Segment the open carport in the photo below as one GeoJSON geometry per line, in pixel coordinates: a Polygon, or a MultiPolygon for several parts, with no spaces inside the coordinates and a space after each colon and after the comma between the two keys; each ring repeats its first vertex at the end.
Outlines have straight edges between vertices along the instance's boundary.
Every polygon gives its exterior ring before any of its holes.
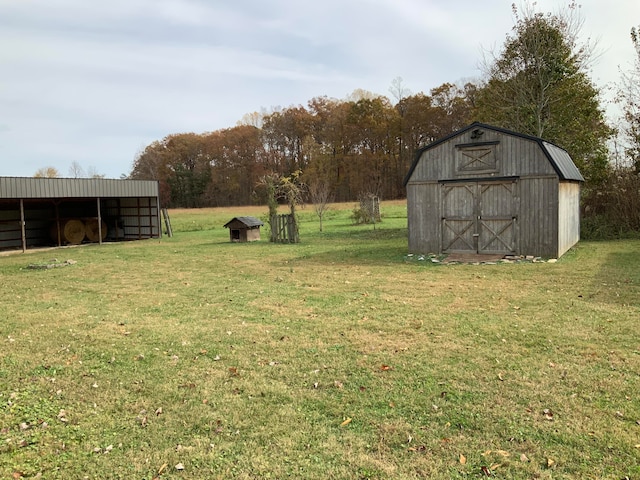
{"type": "Polygon", "coordinates": [[[82,179],[14,177],[0,177],[0,250],[21,249],[25,252],[28,248],[109,241],[119,241],[157,238],[161,237],[161,228],[158,181],[104,179],[100,178],[82,179]]]}

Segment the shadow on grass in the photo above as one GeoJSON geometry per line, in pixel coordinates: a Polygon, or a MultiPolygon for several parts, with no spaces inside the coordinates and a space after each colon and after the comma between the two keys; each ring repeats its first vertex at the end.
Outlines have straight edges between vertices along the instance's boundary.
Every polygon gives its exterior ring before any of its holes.
{"type": "Polygon", "coordinates": [[[595,275],[593,284],[595,296],[598,300],[611,304],[640,306],[640,254],[636,251],[619,251],[608,254],[597,275],[595,275]]]}

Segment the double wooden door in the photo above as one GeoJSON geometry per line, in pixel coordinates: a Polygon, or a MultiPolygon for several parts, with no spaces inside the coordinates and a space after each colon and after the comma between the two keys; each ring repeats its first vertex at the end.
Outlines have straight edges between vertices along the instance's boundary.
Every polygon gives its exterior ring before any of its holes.
{"type": "Polygon", "coordinates": [[[502,181],[471,182],[457,183],[443,183],[441,195],[442,207],[442,251],[446,253],[458,252],[488,254],[512,254],[516,252],[517,208],[516,180],[502,181]]]}

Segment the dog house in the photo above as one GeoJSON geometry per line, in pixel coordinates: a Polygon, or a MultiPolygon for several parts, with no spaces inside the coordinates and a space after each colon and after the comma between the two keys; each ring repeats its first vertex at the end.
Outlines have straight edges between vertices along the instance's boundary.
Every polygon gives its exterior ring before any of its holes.
{"type": "Polygon", "coordinates": [[[225,228],[229,228],[231,242],[248,242],[260,240],[260,227],[264,225],[262,221],[254,217],[248,216],[244,216],[242,217],[235,217],[224,225],[225,228]]]}

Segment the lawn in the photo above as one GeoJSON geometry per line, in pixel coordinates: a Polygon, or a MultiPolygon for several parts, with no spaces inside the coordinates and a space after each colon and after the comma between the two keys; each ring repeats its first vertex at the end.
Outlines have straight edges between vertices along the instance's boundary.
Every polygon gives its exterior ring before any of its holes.
{"type": "Polygon", "coordinates": [[[2,307],[0,363],[0,478],[244,479],[281,478],[330,479],[493,478],[640,479],[640,240],[581,243],[555,263],[535,262],[489,265],[446,265],[407,256],[406,205],[400,201],[382,204],[383,221],[376,225],[354,226],[349,218],[353,204],[334,205],[325,217],[323,233],[310,206],[301,211],[301,244],[272,244],[265,240],[248,244],[231,244],[224,223],[238,215],[264,216],[266,207],[171,211],[173,238],[19,253],[0,257],[0,303],[2,307]],[[70,265],[46,270],[26,268],[31,264],[47,263],[71,261],[70,265]]]}

